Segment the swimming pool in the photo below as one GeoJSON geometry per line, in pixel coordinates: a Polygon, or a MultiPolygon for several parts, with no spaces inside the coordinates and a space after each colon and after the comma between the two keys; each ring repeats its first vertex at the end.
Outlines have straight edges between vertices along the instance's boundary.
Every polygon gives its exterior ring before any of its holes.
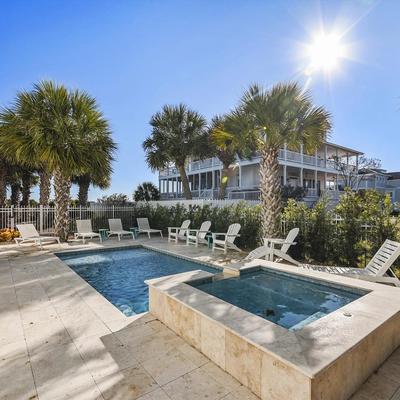
{"type": "Polygon", "coordinates": [[[279,325],[290,330],[297,330],[359,298],[365,294],[363,291],[337,287],[321,283],[315,280],[307,280],[287,274],[270,271],[264,269],[254,272],[244,273],[237,277],[192,284],[196,288],[279,325]]]}
{"type": "Polygon", "coordinates": [[[192,262],[143,248],[132,248],[115,250],[82,252],[70,254],[58,254],[59,258],[84,279],[93,287],[127,316],[144,312],[148,310],[148,289],[145,280],[178,273],[201,269],[208,272],[216,273],[220,270],[198,263],[192,262]]]}

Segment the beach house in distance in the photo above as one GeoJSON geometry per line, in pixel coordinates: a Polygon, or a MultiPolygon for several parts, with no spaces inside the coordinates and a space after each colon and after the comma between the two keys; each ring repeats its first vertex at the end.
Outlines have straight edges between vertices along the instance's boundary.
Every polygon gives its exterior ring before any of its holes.
{"type": "MultiPolygon", "coordinates": [[[[305,190],[305,201],[313,203],[324,193],[333,201],[337,200],[344,189],[342,175],[338,167],[338,161],[353,171],[358,171],[358,161],[363,152],[329,142],[325,142],[314,154],[309,154],[300,149],[300,151],[293,151],[285,147],[280,150],[279,157],[282,185],[289,185],[293,187],[302,186],[305,190]]],[[[192,194],[194,199],[214,199],[218,198],[219,187],[222,165],[217,157],[201,160],[190,160],[186,169],[192,194]]],[[[226,197],[230,199],[259,200],[259,155],[255,154],[251,159],[237,159],[228,182],[226,197]]],[[[400,173],[389,173],[384,170],[370,170],[365,172],[358,188],[374,188],[390,194],[394,201],[400,200],[400,173]]],[[[183,198],[182,182],[175,166],[171,165],[166,169],[159,171],[159,188],[162,200],[167,200],[183,198]]]]}

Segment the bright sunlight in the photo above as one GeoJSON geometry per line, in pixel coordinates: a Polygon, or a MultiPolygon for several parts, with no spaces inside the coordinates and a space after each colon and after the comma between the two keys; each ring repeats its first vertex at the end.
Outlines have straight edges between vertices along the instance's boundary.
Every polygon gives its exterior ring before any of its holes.
{"type": "Polygon", "coordinates": [[[312,43],[306,46],[307,56],[309,59],[309,63],[305,74],[310,75],[315,71],[331,72],[337,67],[340,59],[346,57],[345,47],[340,40],[340,36],[334,33],[330,34],[322,33],[315,37],[312,43]]]}

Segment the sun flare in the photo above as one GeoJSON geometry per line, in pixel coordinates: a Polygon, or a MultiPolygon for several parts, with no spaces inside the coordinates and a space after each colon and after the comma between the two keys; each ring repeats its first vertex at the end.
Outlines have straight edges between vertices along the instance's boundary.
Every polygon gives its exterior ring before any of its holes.
{"type": "Polygon", "coordinates": [[[346,57],[345,45],[342,43],[339,35],[333,33],[329,34],[322,33],[314,37],[313,41],[308,45],[306,47],[308,62],[308,66],[306,69],[306,74],[309,75],[317,71],[322,71],[328,73],[337,68],[340,60],[341,59],[346,57]]]}

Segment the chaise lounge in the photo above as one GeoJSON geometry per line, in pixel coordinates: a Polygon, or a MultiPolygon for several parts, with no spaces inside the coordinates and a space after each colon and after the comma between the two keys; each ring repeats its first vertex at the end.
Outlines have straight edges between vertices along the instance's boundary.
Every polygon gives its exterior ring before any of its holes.
{"type": "Polygon", "coordinates": [[[102,239],[100,234],[93,231],[91,221],[90,219],[86,220],[76,220],[77,232],[73,235],[76,240],[82,237],[82,241],[84,245],[85,243],[85,239],[90,239],[98,237],[101,243],[102,239]]]}
{"type": "Polygon", "coordinates": [[[394,272],[391,268],[393,264],[400,255],[400,243],[393,241],[387,239],[369,262],[365,268],[356,268],[327,266],[319,266],[304,264],[299,265],[300,267],[319,271],[342,275],[378,283],[382,283],[395,286],[400,287],[400,281],[394,272]]]}
{"type": "Polygon", "coordinates": [[[138,232],[138,234],[143,233],[147,234],[150,239],[151,237],[151,233],[159,233],[162,238],[163,236],[162,231],[157,229],[151,229],[149,223],[148,218],[137,218],[138,232]]]}
{"type": "Polygon", "coordinates": [[[33,224],[17,224],[16,226],[21,236],[22,237],[15,238],[15,242],[19,245],[28,242],[34,242],[35,245],[39,245],[40,249],[43,249],[42,245],[46,242],[52,242],[56,241],[60,245],[61,245],[59,237],[51,236],[40,236],[33,224]]]}

